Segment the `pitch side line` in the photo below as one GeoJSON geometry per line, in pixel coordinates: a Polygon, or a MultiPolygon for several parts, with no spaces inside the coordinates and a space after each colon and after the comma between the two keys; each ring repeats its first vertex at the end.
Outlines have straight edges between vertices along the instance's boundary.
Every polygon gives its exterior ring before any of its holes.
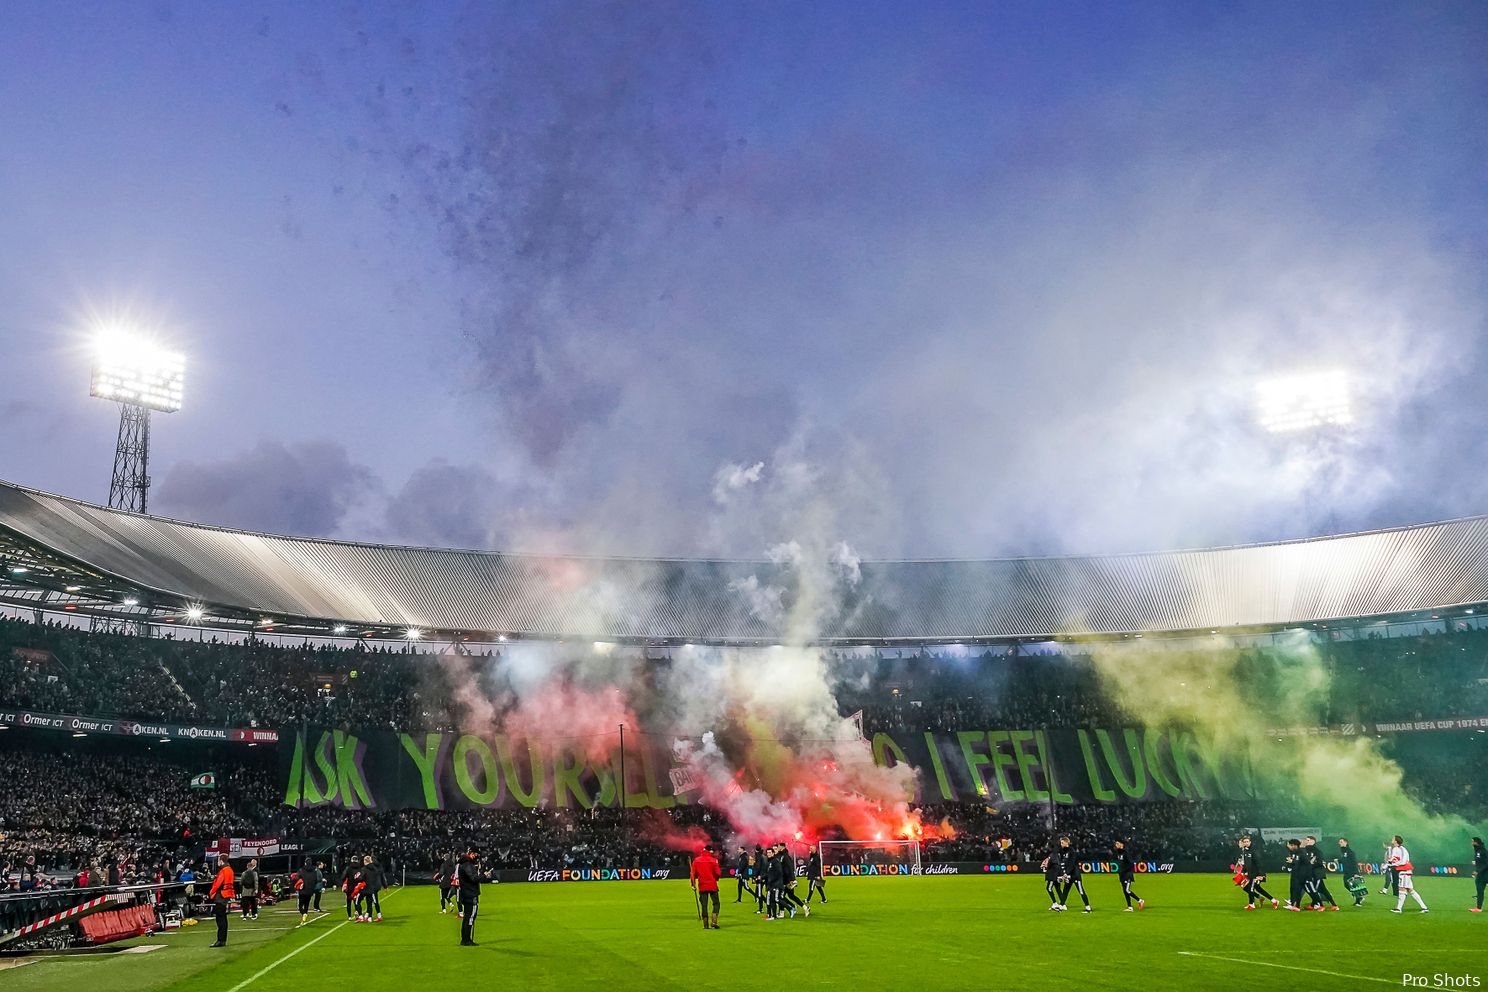
{"type": "MultiPolygon", "coordinates": [[[[1373,977],[1348,974],[1325,970],[1295,966],[1195,952],[1179,951],[1179,955],[1198,957],[1264,967],[1325,975],[1355,980],[1389,984],[1395,987],[1399,984],[1397,980],[1384,979],[1373,977]]],[[[238,992],[235,988],[232,992],[238,992]]]]}
{"type": "Polygon", "coordinates": [[[349,919],[343,921],[324,933],[308,941],[229,989],[228,992],[239,992],[246,987],[298,954],[324,939],[330,936],[346,925],[354,921],[349,919]]]}

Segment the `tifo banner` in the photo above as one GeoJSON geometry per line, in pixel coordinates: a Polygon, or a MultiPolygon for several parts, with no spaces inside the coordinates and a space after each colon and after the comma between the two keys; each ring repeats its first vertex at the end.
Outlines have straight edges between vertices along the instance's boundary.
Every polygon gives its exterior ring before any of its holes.
{"type": "Polygon", "coordinates": [[[177,740],[198,740],[253,744],[277,744],[281,739],[278,730],[254,728],[221,728],[161,723],[153,723],[11,709],[0,709],[0,725],[78,733],[133,737],[144,736],[177,740]]]}
{"type": "MultiPolygon", "coordinates": [[[[355,734],[343,731],[310,729],[280,748],[284,804],[299,807],[333,805],[353,809],[467,809],[487,807],[611,807],[619,803],[617,782],[623,764],[625,807],[667,809],[696,797],[694,778],[681,772],[669,749],[656,743],[610,749],[591,742],[542,742],[447,732],[355,734]]],[[[1249,769],[1222,756],[1210,741],[1191,731],[1127,727],[1112,729],[1007,730],[876,734],[870,743],[873,760],[880,765],[909,765],[915,773],[916,802],[979,802],[996,805],[1106,803],[1257,797],[1249,769]]]]}

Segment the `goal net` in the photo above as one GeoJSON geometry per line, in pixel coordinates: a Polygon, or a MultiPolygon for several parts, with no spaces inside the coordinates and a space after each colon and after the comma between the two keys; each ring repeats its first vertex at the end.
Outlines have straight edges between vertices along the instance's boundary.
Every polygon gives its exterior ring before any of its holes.
{"type": "Polygon", "coordinates": [[[823,840],[819,844],[824,874],[828,876],[872,875],[919,875],[921,871],[921,846],[918,840],[860,841],[849,840],[823,840]]]}

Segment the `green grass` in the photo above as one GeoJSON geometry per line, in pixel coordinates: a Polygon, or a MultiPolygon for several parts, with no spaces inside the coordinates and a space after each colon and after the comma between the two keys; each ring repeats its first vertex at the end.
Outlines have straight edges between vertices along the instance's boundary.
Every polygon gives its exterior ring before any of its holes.
{"type": "Polygon", "coordinates": [[[54,957],[0,974],[4,992],[104,992],[302,992],[331,984],[360,992],[416,992],[495,985],[516,989],[684,990],[877,989],[1222,989],[1249,985],[1317,990],[1400,986],[1402,974],[1473,974],[1488,983],[1488,915],[1468,914],[1472,886],[1466,879],[1422,878],[1420,887],[1433,912],[1390,915],[1392,901],[1373,893],[1363,909],[1329,913],[1244,912],[1228,877],[1181,875],[1138,879],[1148,910],[1124,915],[1117,882],[1110,875],[1087,878],[1096,913],[1048,913],[1041,880],[1033,877],[858,878],[829,880],[830,904],[807,919],[766,923],[727,894],[719,932],[703,932],[681,881],[492,885],[483,896],[476,948],[458,947],[458,918],[437,913],[437,889],[413,888],[386,893],[381,925],[344,925],[340,909],[302,929],[282,929],[297,919],[286,910],[265,910],[257,926],[233,919],[229,948],[215,951],[210,920],[187,931],[135,941],[169,945],[149,954],[54,957]]]}

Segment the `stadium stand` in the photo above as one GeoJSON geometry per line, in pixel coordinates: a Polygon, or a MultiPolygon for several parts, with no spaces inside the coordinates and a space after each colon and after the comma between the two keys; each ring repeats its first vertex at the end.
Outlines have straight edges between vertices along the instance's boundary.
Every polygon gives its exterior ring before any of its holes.
{"type": "MultiPolygon", "coordinates": [[[[685,856],[651,842],[646,817],[596,810],[357,811],[282,807],[269,759],[246,750],[202,745],[82,742],[11,729],[0,779],[0,885],[18,890],[25,858],[35,858],[49,885],[73,885],[85,873],[126,882],[177,878],[188,865],[201,866],[203,840],[221,836],[325,838],[339,852],[372,853],[394,870],[429,871],[440,851],[471,841],[482,843],[494,867],[664,866],[685,863],[685,856]],[[216,770],[218,789],[192,790],[187,780],[204,766],[216,770]]],[[[0,706],[159,720],[170,719],[285,727],[301,722],[410,729],[454,726],[446,675],[428,654],[404,650],[200,642],[83,632],[63,625],[0,620],[0,706]]],[[[919,650],[881,657],[870,682],[840,699],[844,709],[861,708],[865,732],[947,730],[970,726],[1120,723],[1128,714],[1100,691],[1086,654],[1049,647],[1036,654],[919,650]]],[[[1406,720],[1485,712],[1488,632],[1467,628],[1405,636],[1322,641],[1336,676],[1316,719],[1406,720]]],[[[1207,860],[1225,856],[1236,828],[1258,822],[1298,822],[1305,812],[1276,799],[1267,803],[1186,802],[1061,808],[1058,828],[1091,845],[1118,832],[1138,836],[1167,859],[1207,860]]],[[[927,841],[933,859],[1026,864],[1046,842],[1050,826],[1044,809],[941,803],[921,807],[926,822],[948,824],[947,837],[927,841]]],[[[1402,735],[1390,748],[1406,772],[1405,787],[1429,805],[1483,816],[1488,810],[1475,770],[1423,739],[1402,735]]],[[[696,806],[664,813],[676,828],[707,824],[708,809],[696,806]]],[[[1260,665],[1265,647],[1218,649],[1247,652],[1260,665]]]]}
{"type": "MultiPolygon", "coordinates": [[[[339,543],[253,534],[115,511],[0,483],[0,839],[0,889],[44,889],[107,881],[165,882],[202,869],[208,840],[279,837],[340,860],[351,853],[376,855],[389,871],[427,872],[441,852],[474,841],[500,870],[683,865],[677,833],[719,828],[720,813],[699,802],[664,810],[593,808],[360,809],[319,802],[289,803],[281,764],[316,728],[368,734],[466,732],[473,695],[493,703],[488,676],[515,658],[513,641],[539,640],[557,660],[620,645],[638,659],[642,687],[692,642],[765,648],[782,637],[782,610],[762,610],[738,589],[770,587],[785,607],[798,580],[781,563],[555,558],[339,543]],[[88,722],[108,720],[112,737],[88,736],[88,722]],[[210,769],[216,789],[194,789],[190,781],[210,769]]],[[[1273,733],[1366,735],[1401,766],[1403,789],[1430,809],[1488,816],[1480,775],[1488,724],[1488,517],[1264,546],[1141,555],[925,562],[861,562],[832,572],[837,611],[815,635],[827,669],[851,669],[831,691],[841,717],[854,716],[864,740],[1009,728],[1147,727],[1149,715],[1098,671],[1098,651],[1139,651],[1152,669],[1223,670],[1253,689],[1258,710],[1288,694],[1288,659],[1300,644],[1320,668],[1319,692],[1289,693],[1288,725],[1273,733]]],[[[1139,837],[1147,855],[1198,863],[1225,856],[1239,827],[1312,821],[1291,795],[1242,800],[1202,796],[1156,802],[999,803],[964,799],[920,806],[928,859],[1028,865],[1056,828],[1091,848],[1119,833],[1139,837]]],[[[646,737],[666,743],[707,729],[647,723],[646,737]]]]}
{"type": "MultiPolygon", "coordinates": [[[[238,726],[353,725],[366,729],[458,729],[456,691],[429,653],[381,646],[282,645],[263,641],[232,643],[89,633],[61,624],[0,617],[0,671],[6,704],[41,711],[238,726]]],[[[877,690],[840,698],[864,712],[873,729],[946,729],[971,725],[1095,725],[1120,721],[1122,715],[1098,690],[1093,669],[1078,645],[1049,645],[1008,655],[1007,649],[951,654],[930,648],[884,651],[873,680],[877,690]]],[[[1318,721],[1405,721],[1488,714],[1488,625],[1449,630],[1439,623],[1431,633],[1321,641],[1332,677],[1318,721]]],[[[1264,664],[1267,649],[1259,647],[1204,649],[1218,660],[1219,651],[1238,651],[1241,663],[1264,664]]],[[[500,653],[482,649],[477,658],[500,653]]]]}

